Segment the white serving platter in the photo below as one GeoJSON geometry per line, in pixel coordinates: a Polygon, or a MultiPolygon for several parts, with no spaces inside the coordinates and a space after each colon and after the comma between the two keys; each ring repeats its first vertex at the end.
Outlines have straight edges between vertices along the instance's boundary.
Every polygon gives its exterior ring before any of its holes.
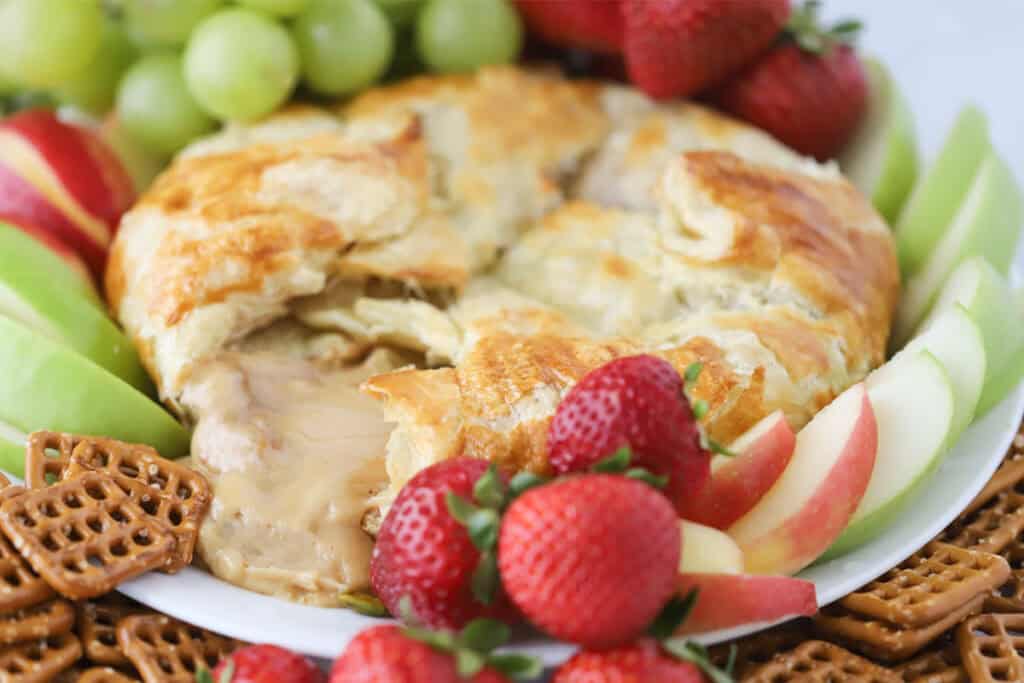
{"type": "MultiPolygon", "coordinates": [[[[828,604],[882,574],[930,540],[959,514],[990,478],[1014,436],[1024,410],[1024,384],[1015,393],[970,428],[929,479],[915,493],[896,522],[878,538],[843,557],[805,570],[800,576],[816,583],[820,605],[828,604]]],[[[359,631],[382,622],[347,610],[302,606],[240,589],[191,567],[174,576],[152,573],[121,586],[120,591],[151,607],[196,625],[251,642],[272,643],[321,658],[334,658],[359,631]]],[[[538,656],[550,667],[562,663],[573,651],[574,647],[537,637],[518,640],[513,649],[538,656]]],[[[760,630],[771,624],[760,624],[702,635],[699,640],[709,644],[760,630]]]]}

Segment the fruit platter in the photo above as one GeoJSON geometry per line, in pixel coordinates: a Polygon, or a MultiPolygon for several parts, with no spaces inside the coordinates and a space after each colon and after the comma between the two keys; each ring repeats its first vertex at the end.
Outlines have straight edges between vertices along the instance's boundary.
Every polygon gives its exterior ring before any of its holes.
{"type": "Polygon", "coordinates": [[[312,683],[490,683],[547,678],[555,683],[789,681],[844,656],[858,674],[952,647],[975,681],[987,651],[979,638],[1024,632],[1021,559],[1005,548],[1024,528],[995,532],[1024,479],[1013,453],[1024,454],[1024,298],[1013,267],[1024,219],[1024,197],[979,108],[965,104],[934,155],[919,152],[914,115],[888,65],[857,47],[865,27],[855,17],[831,21],[813,0],[0,0],[0,427],[0,681],[312,683]],[[751,633],[773,639],[809,624],[832,640],[810,641],[750,675],[751,633]],[[994,519],[991,538],[956,544],[980,511],[994,519]],[[955,574],[933,597],[899,594],[955,574]],[[848,629],[887,636],[860,648],[848,629]]]}

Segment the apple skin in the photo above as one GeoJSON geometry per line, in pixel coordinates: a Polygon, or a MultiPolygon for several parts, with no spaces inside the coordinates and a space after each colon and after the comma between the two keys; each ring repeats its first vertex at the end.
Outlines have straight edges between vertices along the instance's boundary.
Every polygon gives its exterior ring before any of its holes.
{"type": "Polygon", "coordinates": [[[843,532],[866,490],[872,474],[878,445],[878,431],[874,413],[864,382],[848,389],[814,417],[797,435],[794,454],[782,476],[757,504],[727,531],[743,549],[746,572],[758,574],[795,574],[818,558],[843,532]]]}
{"type": "Polygon", "coordinates": [[[718,529],[727,529],[749,511],[777,481],[787,466],[794,452],[796,438],[782,411],[776,411],[761,420],[729,447],[735,456],[718,456],[713,460],[711,478],[699,492],[681,503],[678,510],[681,518],[718,529]]]}
{"type": "Polygon", "coordinates": [[[960,263],[976,256],[984,257],[1001,275],[1006,276],[1015,253],[1024,216],[1024,201],[1011,171],[1000,157],[993,152],[984,160],[966,197],[949,227],[923,264],[919,272],[908,280],[898,308],[894,330],[894,341],[898,347],[911,337],[932,308],[941,290],[951,274],[960,263]]]}
{"type": "Polygon", "coordinates": [[[739,574],[744,569],[743,552],[731,537],[717,529],[681,519],[680,528],[683,540],[682,551],[680,555],[680,573],[691,573],[739,574]]]}
{"type": "Polygon", "coordinates": [[[19,445],[0,436],[0,469],[16,476],[24,478],[24,467],[25,449],[24,445],[19,445]]]}
{"type": "Polygon", "coordinates": [[[11,254],[34,272],[43,273],[56,285],[77,293],[88,300],[99,309],[105,310],[88,269],[76,253],[43,229],[36,227],[21,228],[0,222],[0,254],[11,254]]]}
{"type": "Polygon", "coordinates": [[[695,589],[699,591],[695,607],[679,629],[678,634],[704,633],[758,623],[770,624],[790,618],[814,615],[818,610],[815,586],[812,582],[790,577],[741,574],[726,574],[693,573],[680,574],[678,584],[679,594],[684,595],[695,589]]]}
{"type": "Polygon", "coordinates": [[[869,82],[868,114],[839,159],[842,170],[856,186],[870,198],[878,211],[890,224],[894,224],[918,176],[920,160],[912,113],[905,99],[886,67],[876,59],[865,59],[865,69],[869,82]]]}
{"type": "Polygon", "coordinates": [[[917,350],[902,353],[871,374],[866,381],[877,424],[878,444],[874,470],[868,487],[848,526],[837,540],[820,559],[824,561],[837,557],[877,536],[885,526],[900,514],[914,491],[923,483],[939,464],[948,450],[955,425],[955,401],[952,383],[943,365],[929,351],[917,350]]]}
{"type": "Polygon", "coordinates": [[[959,114],[938,155],[914,188],[896,224],[897,250],[901,271],[906,278],[917,273],[940,240],[962,204],[981,165],[991,149],[987,118],[975,106],[967,106],[959,114]]]}
{"type": "Polygon", "coordinates": [[[115,234],[122,214],[130,208],[135,198],[134,183],[115,154],[100,137],[83,127],[63,122],[49,109],[32,109],[20,112],[0,122],[0,129],[15,132],[32,145],[51,168],[67,190],[87,212],[104,222],[108,226],[110,235],[115,234]]]}
{"type": "Polygon", "coordinates": [[[957,305],[964,307],[981,331],[985,347],[986,367],[984,386],[975,411],[975,419],[980,418],[1001,401],[1020,381],[1024,373],[1024,365],[1021,356],[1024,351],[1024,325],[1020,324],[1024,317],[1017,303],[1017,297],[1004,277],[984,258],[976,257],[963,262],[949,277],[937,298],[931,314],[920,327],[927,330],[941,314],[957,305]]]}
{"type": "Polygon", "coordinates": [[[140,361],[134,347],[128,339],[103,311],[74,291],[63,287],[47,273],[35,270],[29,263],[20,259],[18,252],[0,251],[0,313],[16,319],[34,331],[75,351],[147,394],[153,394],[153,386],[140,361]]]}
{"type": "Polygon", "coordinates": [[[0,366],[4,373],[4,381],[0,383],[0,420],[22,433],[45,429],[72,433],[100,435],[135,443],[150,444],[164,457],[180,457],[189,451],[189,432],[159,405],[105,370],[70,350],[35,333],[15,322],[0,315],[0,366]]]}
{"type": "Polygon", "coordinates": [[[42,239],[41,235],[48,235],[66,245],[86,263],[95,278],[102,272],[106,260],[107,246],[98,243],[86,234],[32,185],[4,163],[0,157],[0,219],[12,224],[42,239]]]}

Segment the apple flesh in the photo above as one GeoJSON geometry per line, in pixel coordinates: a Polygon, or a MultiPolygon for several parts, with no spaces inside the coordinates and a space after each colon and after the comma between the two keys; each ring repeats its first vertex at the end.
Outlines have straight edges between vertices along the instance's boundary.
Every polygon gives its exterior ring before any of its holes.
{"type": "Polygon", "coordinates": [[[698,593],[696,604],[680,628],[679,634],[704,633],[754,624],[769,625],[792,618],[814,615],[817,611],[817,598],[814,584],[805,580],[782,576],[695,573],[679,575],[678,591],[683,596],[696,589],[698,593]]]}
{"type": "MultiPolygon", "coordinates": [[[[966,261],[957,268],[946,282],[935,303],[931,314],[921,325],[922,329],[928,330],[942,314],[958,306],[963,307],[982,332],[986,363],[984,385],[975,410],[975,417],[981,417],[1001,401],[1020,381],[1024,373],[1024,365],[1021,357],[1024,352],[1024,328],[1017,298],[1005,278],[983,258],[977,257],[966,261]]],[[[965,365],[972,360],[964,358],[965,365]]]]}
{"type": "Polygon", "coordinates": [[[9,426],[0,422],[0,470],[21,478],[24,478],[24,467],[26,444],[26,436],[9,426]]]}
{"type": "Polygon", "coordinates": [[[927,477],[941,461],[949,446],[954,427],[955,405],[953,386],[942,364],[929,351],[908,351],[896,357],[871,374],[866,382],[877,425],[878,444],[874,470],[868,487],[847,528],[822,559],[827,560],[838,556],[874,537],[901,512],[911,494],[927,477]]]}
{"type": "Polygon", "coordinates": [[[794,453],[782,476],[757,504],[727,531],[743,549],[746,571],[758,574],[793,574],[810,564],[826,550],[842,532],[860,503],[872,475],[878,442],[877,424],[865,384],[860,383],[848,389],[814,417],[797,435],[794,453]]]}
{"type": "Polygon", "coordinates": [[[729,446],[735,457],[720,455],[713,460],[711,478],[700,491],[680,504],[679,513],[682,518],[718,529],[726,529],[746,514],[776,482],[786,468],[794,451],[796,438],[782,411],[776,411],[763,419],[729,446]]]}
{"type": "Polygon", "coordinates": [[[34,331],[86,357],[143,392],[151,392],[152,386],[131,343],[105,314],[90,301],[73,290],[62,286],[46,272],[38,271],[29,262],[21,260],[19,251],[0,250],[0,314],[21,322],[34,331]]]}
{"type": "Polygon", "coordinates": [[[733,539],[720,530],[681,519],[680,528],[683,539],[682,552],[680,556],[680,573],[691,573],[737,574],[743,571],[744,565],[742,551],[733,539]]]}
{"type": "Polygon", "coordinates": [[[978,171],[991,149],[987,119],[976,107],[968,106],[962,110],[936,158],[915,186],[900,215],[896,227],[897,249],[901,271],[906,278],[917,273],[941,239],[967,195],[978,171]]]}
{"type": "Polygon", "coordinates": [[[869,84],[869,97],[867,115],[839,160],[841,169],[847,176],[872,202],[885,219],[891,224],[895,222],[917,178],[919,165],[919,155],[912,114],[905,99],[885,66],[876,60],[868,59],[865,63],[869,84]]]}
{"type": "Polygon", "coordinates": [[[130,442],[149,444],[166,457],[178,457],[186,454],[189,447],[188,431],[157,404],[131,386],[85,358],[7,318],[0,316],[0,366],[3,370],[4,381],[0,383],[0,420],[24,434],[43,429],[84,434],[97,434],[130,442]]]}
{"type": "Polygon", "coordinates": [[[908,280],[904,295],[898,308],[894,333],[895,342],[899,345],[909,339],[929,312],[949,276],[960,263],[976,256],[984,257],[1002,276],[1006,274],[1016,251],[1024,210],[1024,203],[1012,173],[1003,160],[991,152],[983,162],[964,201],[947,231],[924,262],[919,272],[908,280]]]}
{"type": "Polygon", "coordinates": [[[90,302],[97,308],[103,308],[102,303],[86,266],[75,253],[44,230],[36,228],[24,229],[0,222],[0,257],[8,254],[36,273],[44,273],[54,285],[76,293],[90,302]]]}

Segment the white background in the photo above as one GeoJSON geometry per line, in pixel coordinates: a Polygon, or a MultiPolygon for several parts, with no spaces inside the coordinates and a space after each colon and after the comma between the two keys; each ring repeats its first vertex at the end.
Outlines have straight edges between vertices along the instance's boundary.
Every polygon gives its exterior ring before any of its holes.
{"type": "Polygon", "coordinates": [[[849,15],[861,18],[867,26],[859,45],[867,52],[879,56],[893,72],[909,102],[917,123],[920,143],[928,159],[936,150],[961,106],[971,100],[988,114],[996,147],[1015,171],[1019,182],[1024,181],[1024,10],[1024,0],[823,0],[826,17],[833,18],[849,15]]]}

